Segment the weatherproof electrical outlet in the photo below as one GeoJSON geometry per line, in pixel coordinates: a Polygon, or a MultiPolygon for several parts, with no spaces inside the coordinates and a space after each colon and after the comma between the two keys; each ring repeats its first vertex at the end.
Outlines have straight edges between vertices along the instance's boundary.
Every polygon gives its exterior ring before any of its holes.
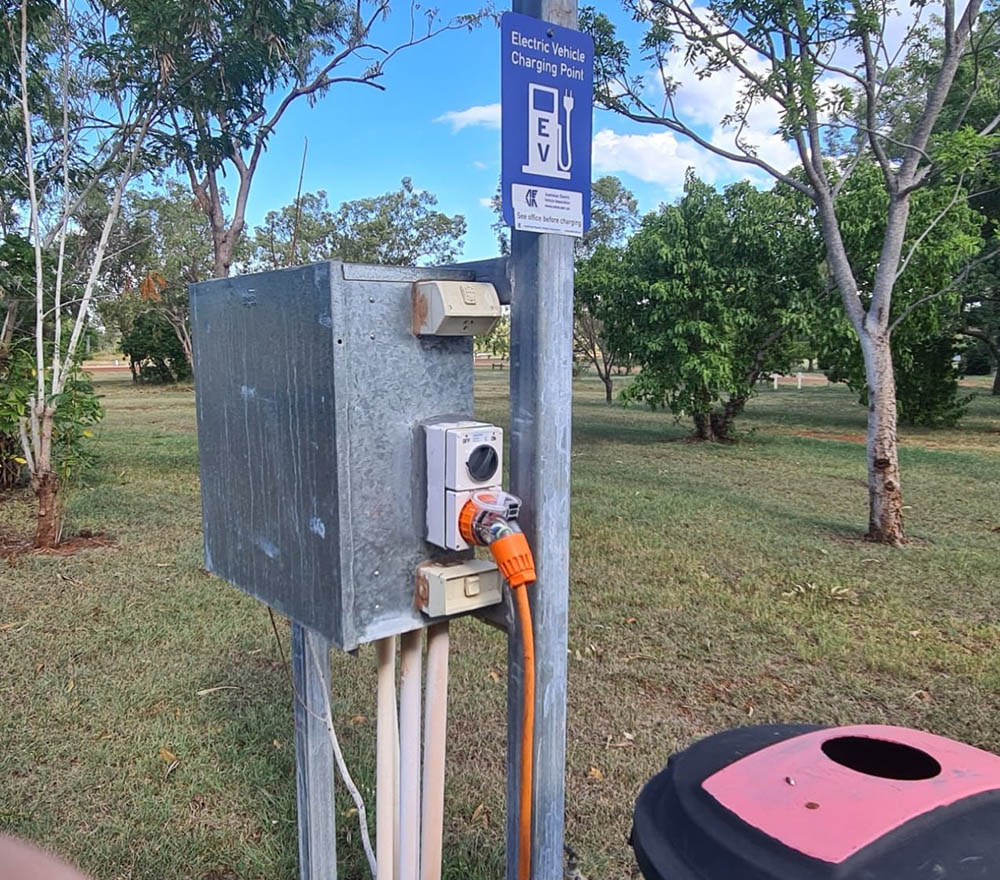
{"type": "Polygon", "coordinates": [[[427,488],[426,518],[427,539],[430,543],[452,550],[467,550],[469,546],[459,533],[458,518],[462,508],[473,492],[488,488],[499,488],[502,473],[503,433],[501,428],[491,424],[473,421],[443,421],[424,425],[426,446],[427,488]]]}
{"type": "Polygon", "coordinates": [[[464,336],[489,334],[501,316],[500,301],[494,285],[484,282],[436,280],[415,282],[412,289],[413,333],[417,335],[464,336]]]}
{"type": "Polygon", "coordinates": [[[496,565],[491,561],[480,559],[471,559],[464,562],[420,565],[417,575],[417,597],[419,606],[424,613],[432,617],[449,616],[500,603],[502,597],[502,579],[496,565]]]}

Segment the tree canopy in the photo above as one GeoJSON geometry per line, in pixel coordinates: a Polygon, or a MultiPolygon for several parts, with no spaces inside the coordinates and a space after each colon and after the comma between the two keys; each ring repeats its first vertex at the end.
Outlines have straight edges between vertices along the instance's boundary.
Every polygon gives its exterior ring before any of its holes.
{"type": "Polygon", "coordinates": [[[689,172],[682,200],[645,217],[640,228],[621,252],[601,247],[579,280],[584,289],[594,284],[612,292],[601,314],[608,337],[641,371],[623,393],[626,398],[668,408],[674,415],[692,418],[699,439],[732,440],[734,419],[741,413],[762,374],[790,371],[795,337],[806,325],[808,300],[819,284],[818,240],[809,224],[803,224],[796,198],[782,190],[760,192],[745,182],[733,184],[720,194],[689,172]]]}
{"type": "Polygon", "coordinates": [[[437,198],[433,193],[415,188],[409,177],[403,179],[399,190],[372,197],[345,202],[335,211],[330,210],[326,192],[306,193],[295,203],[267,214],[263,225],[256,228],[252,246],[251,264],[261,269],[277,268],[328,259],[398,265],[440,265],[454,262],[458,257],[466,230],[466,219],[460,215],[450,216],[436,209],[437,198]]]}
{"type": "Polygon", "coordinates": [[[622,0],[645,33],[634,47],[619,38],[612,21],[592,8],[582,11],[581,24],[595,39],[595,92],[599,102],[637,122],[664,127],[731,161],[766,173],[811,201],[824,244],[824,267],[859,344],[869,405],[867,444],[869,499],[869,539],[897,545],[904,541],[902,493],[896,430],[898,418],[892,344],[895,288],[905,260],[904,245],[913,231],[919,241],[924,231],[910,226],[913,194],[942,174],[963,176],[987,159],[997,144],[993,121],[978,129],[967,124],[966,113],[955,114],[947,131],[943,111],[965,54],[979,27],[981,0],[970,0],[960,13],[953,0],[943,0],[941,18],[929,23],[930,6],[913,5],[913,22],[896,48],[890,26],[898,11],[895,4],[864,0],[849,4],[809,4],[801,0],[710,0],[696,7],[683,0],[622,0]],[[849,252],[837,205],[852,174],[866,165],[874,165],[885,197],[881,238],[870,273],[858,272],[849,252]],[[738,78],[732,111],[722,117],[711,133],[683,114],[677,98],[684,77],[681,72],[704,80],[724,70],[738,78]],[[776,134],[798,154],[799,171],[779,167],[755,143],[753,113],[763,106],[777,117],[776,134]],[[906,90],[891,87],[908,78],[906,90]]]}

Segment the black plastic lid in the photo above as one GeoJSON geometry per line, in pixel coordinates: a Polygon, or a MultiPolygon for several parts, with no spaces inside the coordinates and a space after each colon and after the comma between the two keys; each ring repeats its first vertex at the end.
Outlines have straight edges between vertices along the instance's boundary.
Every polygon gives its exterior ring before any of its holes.
{"type": "Polygon", "coordinates": [[[668,766],[644,787],[636,802],[631,843],[645,880],[965,880],[1000,879],[1000,790],[987,791],[932,810],[902,824],[837,864],[807,856],[752,826],[718,802],[701,784],[718,771],[766,747],[823,728],[811,725],[768,725],[734,730],[706,738],[670,758],[668,766]]]}

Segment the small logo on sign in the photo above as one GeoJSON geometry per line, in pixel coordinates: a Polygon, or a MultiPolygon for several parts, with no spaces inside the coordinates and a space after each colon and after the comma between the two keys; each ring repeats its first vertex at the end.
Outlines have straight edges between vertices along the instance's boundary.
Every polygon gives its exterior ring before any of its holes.
{"type": "Polygon", "coordinates": [[[538,189],[528,189],[525,194],[525,198],[526,204],[530,207],[537,207],[537,197],[538,189]]]}

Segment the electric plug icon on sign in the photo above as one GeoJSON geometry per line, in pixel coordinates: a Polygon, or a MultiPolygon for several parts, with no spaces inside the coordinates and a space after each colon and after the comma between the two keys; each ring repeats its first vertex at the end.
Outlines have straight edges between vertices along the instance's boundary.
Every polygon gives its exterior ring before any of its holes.
{"type": "Polygon", "coordinates": [[[561,101],[564,123],[559,122],[560,97],[558,89],[534,83],[528,83],[528,163],[522,166],[522,172],[562,179],[570,179],[573,159],[571,140],[571,118],[575,103],[572,92],[566,89],[561,101]]]}

